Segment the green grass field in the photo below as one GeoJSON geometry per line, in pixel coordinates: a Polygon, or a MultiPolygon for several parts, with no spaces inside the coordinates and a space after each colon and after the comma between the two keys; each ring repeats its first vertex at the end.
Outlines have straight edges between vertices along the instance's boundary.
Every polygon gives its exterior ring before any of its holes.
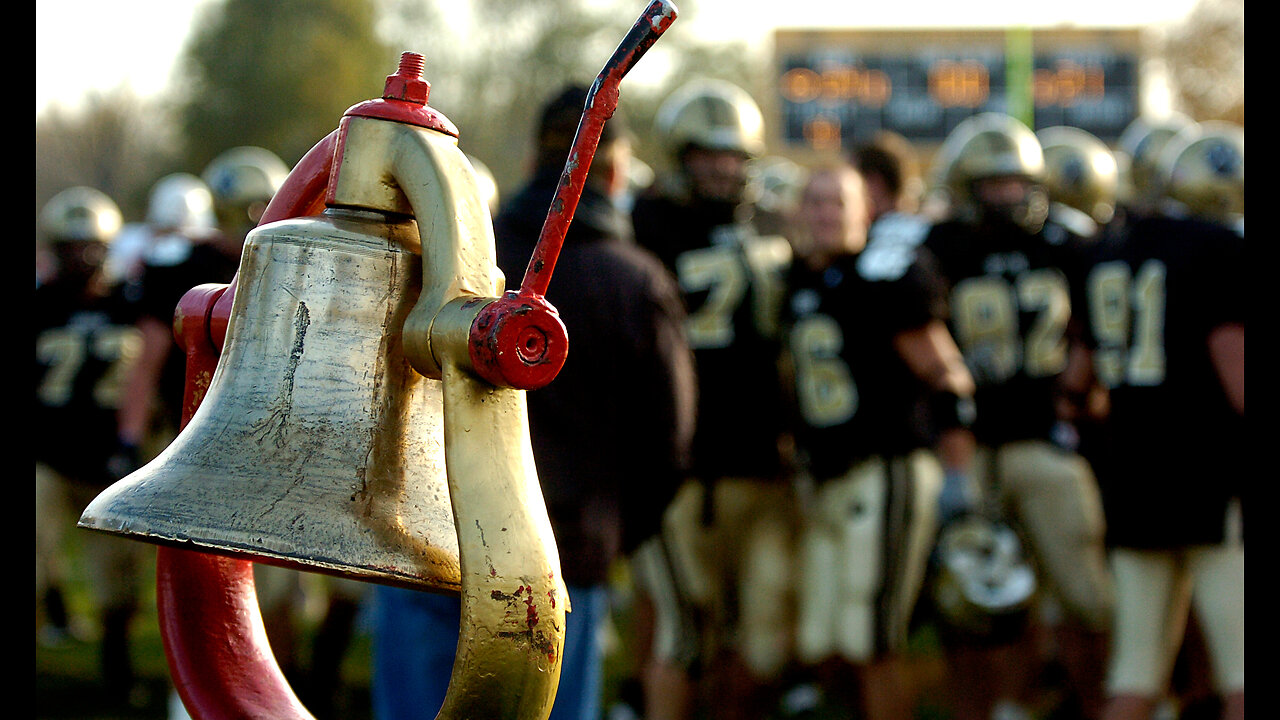
{"type": "MultiPolygon", "coordinates": [[[[40,632],[41,612],[37,609],[35,718],[75,718],[81,720],[147,720],[168,718],[172,690],[156,613],[154,585],[154,552],[146,552],[148,560],[141,573],[139,611],[130,629],[131,655],[137,682],[129,701],[112,701],[105,692],[99,658],[101,629],[97,622],[80,563],[79,531],[73,531],[68,538],[66,557],[69,580],[64,592],[68,612],[72,619],[72,635],[55,644],[42,641],[40,632]]],[[[335,693],[335,709],[328,717],[356,720],[372,717],[368,697],[370,638],[358,621],[342,665],[342,683],[335,693]]],[[[313,604],[303,605],[296,622],[300,656],[305,664],[324,609],[313,604]]]]}
{"type": "MultiPolygon", "coordinates": [[[[75,580],[67,590],[67,606],[73,617],[80,618],[81,637],[55,646],[36,642],[36,691],[35,714],[36,719],[75,718],[82,720],[158,720],[168,718],[171,695],[168,671],[157,622],[154,599],[154,568],[147,568],[141,607],[131,629],[131,653],[139,683],[131,703],[110,703],[105,692],[98,663],[98,635],[86,586],[75,580]]],[[[340,688],[336,688],[333,712],[317,713],[319,719],[365,720],[372,717],[369,693],[371,642],[367,620],[359,615],[342,667],[340,688]]],[[[937,654],[937,640],[927,627],[914,636],[909,654],[913,661],[913,683],[921,697],[917,720],[946,720],[948,713],[939,694],[945,676],[937,654]]],[[[606,642],[605,707],[609,707],[620,694],[623,681],[632,671],[627,644],[629,581],[623,565],[613,580],[618,604],[606,642]]],[[[323,613],[321,606],[303,604],[297,624],[300,659],[304,668],[323,613]]],[[[795,715],[779,709],[774,717],[813,720],[849,720],[855,716],[846,708],[823,705],[795,715]]],[[[71,543],[72,579],[82,577],[75,566],[77,547],[71,543]]]]}

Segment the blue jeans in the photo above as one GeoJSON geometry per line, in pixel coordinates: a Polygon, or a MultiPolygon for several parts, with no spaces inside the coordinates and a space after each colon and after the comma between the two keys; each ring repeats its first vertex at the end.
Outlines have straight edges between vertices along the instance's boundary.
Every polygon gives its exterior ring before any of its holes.
{"type": "MultiPolygon", "coordinates": [[[[372,694],[374,717],[378,720],[432,720],[442,706],[452,670],[458,639],[460,620],[460,600],[456,597],[376,585],[372,596],[374,627],[372,694]]],[[[565,644],[559,688],[549,720],[600,720],[603,654],[599,632],[608,615],[608,595],[605,586],[568,587],[572,611],[566,614],[565,644]]]]}

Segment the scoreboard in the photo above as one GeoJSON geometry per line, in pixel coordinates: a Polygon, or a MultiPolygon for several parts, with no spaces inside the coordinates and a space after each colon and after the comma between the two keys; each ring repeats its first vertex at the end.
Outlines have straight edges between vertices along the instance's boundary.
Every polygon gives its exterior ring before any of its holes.
{"type": "Polygon", "coordinates": [[[897,30],[837,31],[777,30],[775,37],[777,77],[778,127],[783,143],[793,149],[825,150],[846,147],[888,129],[922,144],[940,143],[960,121],[979,112],[1002,111],[1028,121],[1035,129],[1064,124],[1084,129],[1108,142],[1114,142],[1140,111],[1140,38],[1137,30],[1076,29],[973,30],[897,30]]]}

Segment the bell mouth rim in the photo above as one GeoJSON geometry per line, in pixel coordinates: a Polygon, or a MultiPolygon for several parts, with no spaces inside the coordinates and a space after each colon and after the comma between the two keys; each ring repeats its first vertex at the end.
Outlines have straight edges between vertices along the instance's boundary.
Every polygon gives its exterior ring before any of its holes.
{"type": "Polygon", "coordinates": [[[211,555],[294,570],[370,583],[452,595],[461,595],[461,578],[451,581],[444,578],[429,579],[387,569],[358,568],[329,559],[305,558],[269,552],[256,547],[224,541],[215,542],[196,538],[133,530],[126,530],[95,524],[95,518],[81,518],[76,525],[81,529],[168,548],[211,555]]]}

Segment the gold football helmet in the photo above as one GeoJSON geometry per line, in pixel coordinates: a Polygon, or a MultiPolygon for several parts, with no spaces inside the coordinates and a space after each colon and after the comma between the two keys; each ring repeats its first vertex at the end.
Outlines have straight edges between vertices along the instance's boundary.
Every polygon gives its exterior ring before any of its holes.
{"type": "Polygon", "coordinates": [[[947,190],[953,211],[961,216],[999,214],[1031,231],[1042,226],[1048,211],[1048,202],[1041,185],[1045,171],[1045,159],[1040,143],[1033,131],[1016,118],[1003,113],[989,112],[967,117],[945,139],[935,159],[935,182],[947,190]],[[1028,184],[1020,199],[993,204],[980,202],[975,190],[976,182],[1001,178],[1016,178],[1026,180],[1028,184]]]}
{"type": "Polygon", "coordinates": [[[1160,197],[1161,191],[1158,162],[1165,145],[1180,132],[1195,125],[1188,117],[1178,114],[1160,118],[1139,117],[1129,124],[1119,138],[1118,153],[1121,164],[1122,182],[1120,188],[1122,198],[1128,202],[1142,206],[1150,206],[1160,197]]]}
{"type": "Polygon", "coordinates": [[[1119,181],[1118,165],[1114,154],[1104,142],[1085,130],[1068,126],[1057,126],[1040,130],[1037,134],[1043,150],[1045,162],[1044,184],[1051,200],[1088,214],[1096,223],[1105,224],[1112,218],[1117,200],[1119,181]]]}
{"type": "Polygon", "coordinates": [[[51,244],[70,242],[94,242],[109,243],[119,232],[122,226],[122,215],[116,203],[104,193],[94,188],[82,186],[76,186],[61,191],[47,202],[41,212],[41,227],[46,241],[51,244]]]}
{"type": "Polygon", "coordinates": [[[216,222],[213,210],[213,198],[207,186],[200,178],[188,173],[179,172],[164,176],[153,185],[150,193],[146,222],[158,231],[197,232],[212,230],[216,222]]]}
{"type": "Polygon", "coordinates": [[[1207,122],[1185,130],[1170,140],[1160,158],[1159,167],[1165,195],[1183,206],[1193,214],[1216,220],[1229,220],[1244,214],[1244,129],[1236,125],[1222,122],[1207,122]]]}
{"type": "Polygon", "coordinates": [[[1044,174],[1044,156],[1038,138],[1025,124],[1013,117],[1002,113],[989,112],[975,115],[962,121],[948,136],[939,150],[936,163],[940,179],[958,199],[971,199],[971,187],[974,182],[982,179],[1006,176],[1022,177],[1039,182],[1044,174]]]}
{"type": "Polygon", "coordinates": [[[655,121],[658,132],[670,157],[677,158],[690,146],[713,150],[738,152],[748,157],[760,157],[765,151],[763,115],[753,98],[743,89],[725,81],[703,79],[693,81],[683,86],[666,99],[659,109],[655,121]]]}
{"type": "Polygon", "coordinates": [[[243,146],[229,149],[217,156],[203,171],[202,178],[212,194],[217,221],[225,230],[250,229],[256,224],[266,207],[289,173],[289,167],[275,154],[261,147],[243,146]]]}

